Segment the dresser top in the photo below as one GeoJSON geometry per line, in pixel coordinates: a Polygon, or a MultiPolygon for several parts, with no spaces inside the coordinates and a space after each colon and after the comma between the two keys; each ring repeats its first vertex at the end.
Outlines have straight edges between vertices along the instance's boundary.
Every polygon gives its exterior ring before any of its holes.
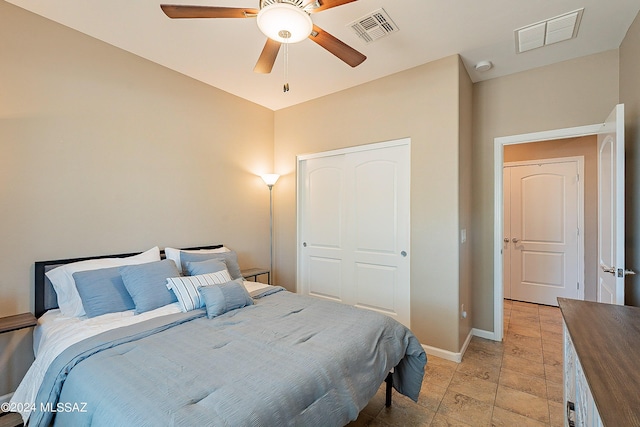
{"type": "Polygon", "coordinates": [[[564,320],[602,421],[605,426],[640,426],[640,308],[636,307],[614,305],[558,298],[564,320]]]}

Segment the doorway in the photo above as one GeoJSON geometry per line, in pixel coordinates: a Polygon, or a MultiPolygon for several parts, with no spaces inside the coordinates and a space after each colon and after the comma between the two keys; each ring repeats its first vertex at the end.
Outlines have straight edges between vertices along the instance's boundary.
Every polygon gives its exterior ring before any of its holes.
{"type": "MultiPolygon", "coordinates": [[[[566,158],[554,158],[504,163],[504,203],[503,273],[504,295],[506,299],[556,306],[558,297],[583,299],[584,279],[584,184],[585,180],[584,156],[566,158]]],[[[545,150],[545,143],[525,144],[539,156],[553,152],[586,152],[594,161],[596,152],[596,137],[574,139],[558,141],[554,150],[545,150]]],[[[505,147],[505,158],[514,157],[512,147],[505,147]]],[[[590,182],[595,179],[596,168],[593,164],[589,171],[590,182]]],[[[597,189],[592,185],[592,193],[597,189]]]]}

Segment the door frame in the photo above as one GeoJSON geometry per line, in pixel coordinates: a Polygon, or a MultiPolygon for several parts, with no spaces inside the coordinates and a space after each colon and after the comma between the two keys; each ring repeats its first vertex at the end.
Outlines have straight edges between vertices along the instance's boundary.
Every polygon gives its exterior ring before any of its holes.
{"type": "MultiPolygon", "coordinates": [[[[585,263],[584,256],[584,172],[584,156],[572,156],[568,157],[562,157],[530,160],[518,161],[503,163],[503,169],[506,167],[514,167],[532,165],[562,163],[576,163],[577,171],[579,177],[579,181],[577,187],[578,192],[577,197],[578,216],[577,220],[579,232],[577,243],[578,270],[577,272],[578,282],[583,285],[579,287],[577,295],[579,299],[584,300],[585,281],[584,272],[585,263]]],[[[504,225],[504,213],[502,220],[504,225]]]]}
{"type": "Polygon", "coordinates": [[[503,214],[503,180],[504,146],[508,145],[555,140],[595,135],[601,131],[602,123],[598,124],[531,133],[494,138],[494,265],[494,333],[490,338],[496,341],[502,341],[504,333],[503,288],[503,280],[502,239],[504,219],[503,214]]]}

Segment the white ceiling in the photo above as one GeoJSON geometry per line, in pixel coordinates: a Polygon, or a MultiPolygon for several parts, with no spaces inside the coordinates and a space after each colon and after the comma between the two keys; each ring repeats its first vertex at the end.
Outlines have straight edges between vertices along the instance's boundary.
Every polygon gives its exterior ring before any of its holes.
{"type": "Polygon", "coordinates": [[[283,93],[283,58],[282,50],[270,75],[257,74],[252,71],[266,40],[253,19],[190,19],[170,20],[159,8],[160,3],[258,8],[259,0],[6,0],[11,3],[218,88],[274,110],[279,109],[335,92],[457,53],[461,56],[472,80],[476,82],[607,50],[618,48],[640,8],[639,0],[361,0],[313,14],[314,23],[367,56],[365,63],[353,69],[310,40],[289,46],[289,93],[283,93]],[[584,13],[577,38],[520,54],[515,53],[514,29],[584,7],[584,13]],[[383,7],[400,30],[370,44],[362,42],[347,25],[352,21],[383,7]],[[482,60],[490,60],[495,66],[484,74],[476,72],[473,65],[482,60]]]}

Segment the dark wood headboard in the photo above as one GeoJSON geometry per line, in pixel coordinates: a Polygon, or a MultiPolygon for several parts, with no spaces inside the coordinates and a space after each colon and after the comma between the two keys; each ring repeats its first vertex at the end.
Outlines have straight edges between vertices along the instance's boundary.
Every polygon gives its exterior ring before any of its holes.
{"type": "MultiPolygon", "coordinates": [[[[68,259],[44,261],[39,261],[35,262],[35,304],[34,308],[36,317],[39,317],[47,311],[58,307],[57,302],[57,298],[53,286],[44,273],[58,266],[75,262],[97,259],[108,258],[123,258],[140,254],[139,253],[132,253],[109,255],[94,256],[68,259]]],[[[222,243],[216,245],[202,246],[196,247],[180,248],[186,250],[216,249],[223,247],[222,243]]],[[[165,258],[164,250],[161,250],[161,259],[165,258]]]]}

